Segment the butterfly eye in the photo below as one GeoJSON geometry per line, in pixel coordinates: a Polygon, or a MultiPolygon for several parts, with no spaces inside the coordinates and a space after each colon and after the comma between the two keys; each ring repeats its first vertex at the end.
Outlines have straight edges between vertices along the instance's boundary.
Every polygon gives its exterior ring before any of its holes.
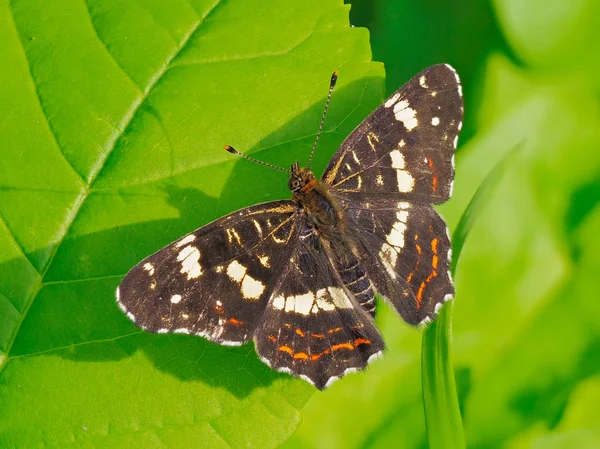
{"type": "Polygon", "coordinates": [[[293,191],[300,189],[300,181],[296,178],[292,178],[289,182],[289,189],[293,191]]]}

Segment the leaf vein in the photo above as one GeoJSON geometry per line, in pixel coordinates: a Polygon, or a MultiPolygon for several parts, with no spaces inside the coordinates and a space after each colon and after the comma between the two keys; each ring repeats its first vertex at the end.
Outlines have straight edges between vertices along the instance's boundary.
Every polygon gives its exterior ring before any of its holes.
{"type": "Polygon", "coordinates": [[[91,344],[101,343],[116,342],[122,339],[139,334],[145,332],[141,330],[133,332],[127,334],[105,339],[92,340],[83,342],[75,343],[68,345],[56,347],[41,351],[29,353],[21,355],[13,356],[9,357],[9,360],[25,359],[25,358],[37,356],[51,353],[57,351],[79,347],[91,344]]]}
{"type": "Polygon", "coordinates": [[[18,41],[22,51],[27,68],[35,93],[35,95],[51,136],[60,155],[68,166],[81,181],[83,184],[85,182],[83,175],[78,172],[66,156],[58,140],[57,134],[50,120],[46,110],[35,79],[31,68],[31,64],[20,33],[15,19],[13,9],[9,7],[11,19],[19,37],[18,41]]]}
{"type": "Polygon", "coordinates": [[[132,105],[126,116],[126,123],[122,126],[121,131],[115,138],[112,145],[105,154],[103,158],[99,159],[90,176],[89,186],[91,187],[98,178],[106,164],[106,162],[116,147],[119,141],[131,124],[135,116],[148,97],[150,93],[161,80],[172,66],[172,63],[186,46],[194,35],[200,28],[210,14],[221,4],[221,0],[217,0],[207,12],[191,29],[186,35],[177,49],[170,55],[165,63],[151,80],[148,86],[138,99],[137,103],[132,105]]]}
{"type": "Polygon", "coordinates": [[[27,256],[24,249],[20,244],[17,239],[15,235],[12,231],[3,217],[0,212],[0,224],[6,229],[7,233],[14,245],[28,262],[31,267],[37,272],[35,273],[41,274],[35,267],[32,262],[27,256]]]}
{"type": "Polygon", "coordinates": [[[100,36],[94,22],[90,8],[88,0],[84,0],[87,12],[90,19],[90,24],[94,32],[95,36],[102,46],[106,52],[116,65],[133,85],[135,85],[141,93],[143,91],[142,87],[137,84],[125,69],[110,51],[106,44],[100,36]]]}

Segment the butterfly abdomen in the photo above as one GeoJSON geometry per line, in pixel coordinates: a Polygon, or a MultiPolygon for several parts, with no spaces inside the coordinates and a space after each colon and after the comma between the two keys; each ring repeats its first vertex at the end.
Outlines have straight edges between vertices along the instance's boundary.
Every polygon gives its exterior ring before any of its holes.
{"type": "Polygon", "coordinates": [[[340,275],[344,284],[354,296],[358,303],[362,307],[373,316],[375,315],[375,294],[372,283],[364,268],[354,256],[346,257],[347,261],[338,267],[340,275]]]}

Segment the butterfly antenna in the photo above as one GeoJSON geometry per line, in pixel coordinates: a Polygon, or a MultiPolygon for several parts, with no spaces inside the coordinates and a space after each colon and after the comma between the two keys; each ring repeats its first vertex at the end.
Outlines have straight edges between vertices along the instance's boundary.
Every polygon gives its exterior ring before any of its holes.
{"type": "Polygon", "coordinates": [[[337,71],[332,74],[330,82],[329,92],[327,98],[323,114],[321,120],[318,132],[314,143],[311,152],[309,159],[307,168],[310,168],[315,150],[320,137],[322,132],[323,127],[326,114],[327,114],[328,108],[332,94],[334,88],[337,80],[338,75],[337,71]]]}
{"type": "Polygon", "coordinates": [[[291,171],[287,169],[282,168],[269,163],[264,162],[241,153],[229,145],[225,145],[224,149],[230,153],[235,154],[244,158],[252,162],[260,164],[277,170],[283,171],[287,173],[291,173],[291,171]]]}

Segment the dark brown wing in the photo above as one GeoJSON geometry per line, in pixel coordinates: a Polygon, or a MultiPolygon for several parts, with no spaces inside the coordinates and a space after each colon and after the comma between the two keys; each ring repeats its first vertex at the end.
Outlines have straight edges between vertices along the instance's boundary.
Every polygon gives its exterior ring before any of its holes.
{"type": "Polygon", "coordinates": [[[370,277],[377,291],[391,303],[406,322],[413,325],[426,324],[434,318],[442,303],[452,298],[455,292],[449,270],[451,255],[451,248],[446,226],[443,220],[431,206],[417,203],[400,202],[391,204],[385,201],[366,203],[346,203],[346,212],[355,236],[360,261],[370,277]]]}
{"type": "Polygon", "coordinates": [[[364,369],[372,359],[379,355],[383,349],[383,341],[368,312],[361,307],[357,299],[345,286],[316,230],[312,230],[300,217],[298,223],[301,228],[292,258],[273,293],[264,316],[254,337],[255,346],[263,361],[273,368],[307,380],[320,389],[327,387],[335,380],[350,372],[364,369]]]}
{"type": "Polygon", "coordinates": [[[448,65],[437,65],[427,69],[413,78],[396,92],[379,107],[352,132],[334,155],[323,176],[323,180],[331,186],[338,196],[354,200],[366,200],[386,198],[393,200],[426,203],[441,203],[447,200],[451,193],[454,174],[454,156],[459,132],[462,126],[463,106],[461,85],[454,69],[448,65]]]}
{"type": "Polygon", "coordinates": [[[142,261],[125,276],[117,290],[117,301],[122,310],[140,327],[151,332],[164,333],[186,333],[199,335],[217,343],[228,345],[238,345],[250,339],[262,317],[279,275],[289,260],[293,247],[290,242],[295,240],[298,207],[292,201],[274,201],[245,208],[213,222],[183,237],[142,261]]]}

